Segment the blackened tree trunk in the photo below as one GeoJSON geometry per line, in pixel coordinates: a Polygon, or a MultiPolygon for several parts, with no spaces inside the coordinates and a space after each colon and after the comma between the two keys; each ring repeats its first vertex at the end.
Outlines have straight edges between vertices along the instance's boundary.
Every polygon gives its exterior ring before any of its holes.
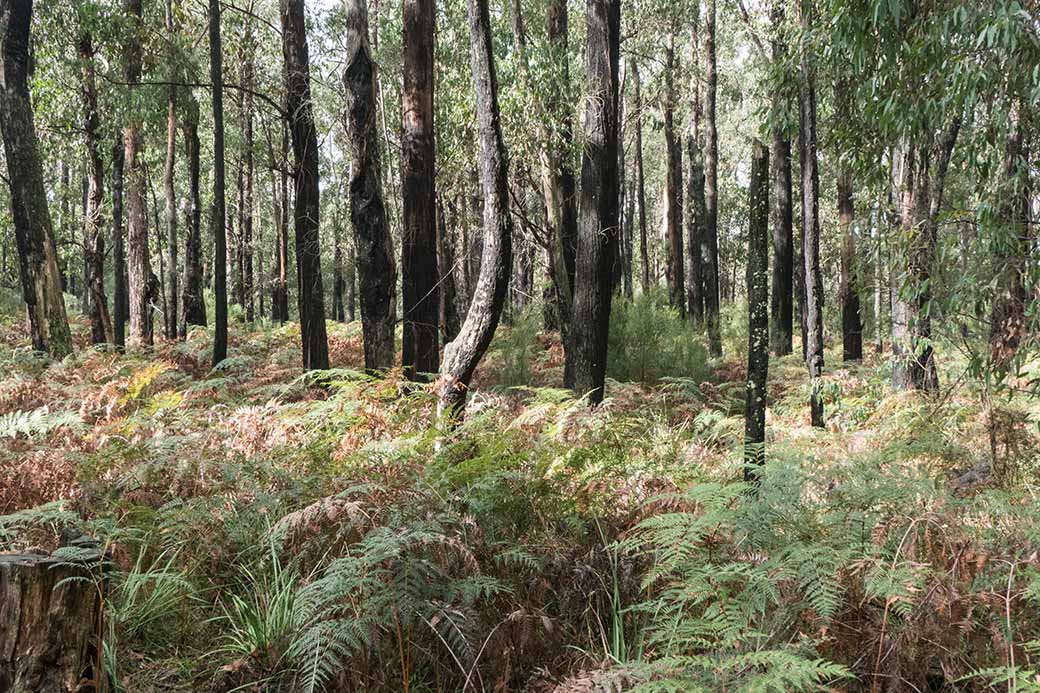
{"type": "Polygon", "coordinates": [[[484,241],[480,271],[469,310],[458,336],[444,349],[444,359],[438,386],[438,414],[456,422],[462,416],[471,378],[492,339],[502,314],[508,288],[512,254],[512,238],[513,224],[509,209],[509,189],[506,151],[502,134],[498,102],[498,89],[487,0],[468,0],[468,13],[471,47],[471,63],[477,107],[478,139],[480,144],[481,180],[484,197],[484,241]]]}
{"type": "MultiPolygon", "coordinates": [[[[769,232],[769,154],[763,143],[756,139],[753,144],[749,207],[750,216],[746,275],[749,319],[745,438],[745,464],[760,465],[765,462],[765,427],[769,354],[769,302],[768,298],[769,232]]],[[[752,481],[756,471],[750,466],[745,468],[745,478],[752,481]]]]}
{"type": "Polygon", "coordinates": [[[345,283],[345,294],[344,298],[345,320],[353,323],[356,319],[356,254],[353,243],[347,241],[347,256],[344,281],[345,283]]]}
{"type": "Polygon", "coordinates": [[[722,350],[720,319],[718,217],[718,142],[716,112],[717,74],[716,45],[716,0],[707,0],[706,9],[704,41],[706,68],[705,72],[706,78],[704,107],[705,123],[705,197],[706,209],[704,234],[702,240],[702,263],[701,267],[704,286],[705,319],[709,341],[709,350],[712,356],[721,356],[722,350]]]}
{"type": "MultiPolygon", "coordinates": [[[[777,357],[789,354],[793,351],[794,281],[795,272],[794,256],[791,142],[780,120],[786,109],[786,98],[778,89],[772,98],[773,118],[775,122],[771,125],[771,157],[773,196],[772,219],[772,248],[773,256],[770,333],[770,349],[777,357]]],[[[771,20],[774,37],[771,46],[773,65],[784,65],[788,54],[781,33],[784,20],[784,7],[782,1],[774,0],[771,10],[771,20]]]]}
{"type": "Polygon", "coordinates": [[[404,0],[403,29],[403,82],[402,155],[403,235],[401,253],[402,299],[403,303],[402,362],[406,378],[419,381],[425,375],[439,370],[439,281],[437,263],[434,114],[434,56],[435,0],[404,0]]]}
{"type": "Polygon", "coordinates": [[[780,126],[773,126],[771,156],[773,192],[773,228],[772,241],[773,259],[771,307],[771,328],[770,343],[771,351],[778,356],[790,354],[793,348],[794,284],[795,269],[794,263],[793,210],[792,186],[791,143],[780,126]]]}
{"type": "Polygon", "coordinates": [[[2,43],[3,70],[0,74],[0,119],[8,176],[21,282],[28,313],[32,347],[60,359],[71,352],[73,347],[65,307],[55,242],[49,213],[41,159],[33,118],[28,82],[30,66],[29,50],[32,0],[0,0],[0,39],[2,43]]]}
{"type": "Polygon", "coordinates": [[[576,393],[588,397],[591,404],[598,404],[604,397],[609,321],[612,300],[611,275],[618,231],[617,189],[618,181],[618,111],[620,16],[620,0],[587,0],[587,15],[585,144],[583,148],[581,197],[575,291],[571,343],[567,353],[572,379],[566,385],[576,393]]]}
{"type": "Polygon", "coordinates": [[[121,136],[113,149],[112,188],[112,205],[113,209],[112,232],[113,272],[114,276],[113,293],[113,343],[120,348],[125,346],[126,323],[129,311],[129,301],[127,291],[127,279],[123,222],[123,201],[125,152],[121,136]]]}
{"type": "Polygon", "coordinates": [[[649,292],[651,287],[650,274],[650,262],[648,244],[646,212],[646,202],[642,134],[642,114],[643,108],[640,77],[637,65],[633,64],[633,79],[634,97],[635,157],[636,191],[639,221],[641,272],[641,288],[644,294],[649,292]]]}
{"type": "Polygon", "coordinates": [[[393,366],[395,354],[394,343],[396,272],[380,179],[379,137],[376,122],[377,109],[375,83],[375,67],[369,46],[367,0],[346,0],[347,62],[343,78],[345,86],[345,120],[350,142],[352,167],[350,184],[351,214],[358,263],[360,302],[366,369],[373,371],[387,370],[393,366]]]}
{"type": "Polygon", "coordinates": [[[254,149],[254,101],[253,92],[255,85],[255,45],[252,22],[247,22],[244,36],[243,82],[244,89],[243,120],[243,155],[244,185],[240,226],[242,269],[242,289],[247,321],[254,322],[256,315],[254,276],[254,218],[255,172],[254,149]]]}
{"type": "Polygon", "coordinates": [[[861,360],[863,356],[862,341],[862,324],[860,304],[855,232],[853,224],[854,211],[852,175],[850,170],[844,169],[839,173],[837,181],[839,224],[841,229],[842,239],[839,298],[842,308],[843,359],[849,361],[861,360]]]}
{"type": "MultiPolygon", "coordinates": [[[[824,415],[821,388],[821,380],[824,364],[823,341],[823,291],[819,252],[820,238],[819,207],[819,178],[817,152],[815,69],[807,48],[803,46],[801,61],[800,110],[800,134],[799,138],[801,165],[803,262],[806,299],[806,359],[809,371],[811,392],[811,422],[814,427],[824,427],[824,415]]],[[[801,0],[801,28],[806,34],[812,29],[814,0],[801,0]]]]}
{"type": "Polygon", "coordinates": [[[553,125],[545,134],[546,143],[543,155],[543,183],[547,218],[551,233],[552,253],[548,266],[554,291],[554,315],[564,337],[568,328],[573,298],[575,274],[575,254],[577,231],[577,205],[575,176],[570,161],[569,153],[573,136],[573,124],[566,96],[569,84],[568,55],[569,17],[567,0],[550,0],[548,11],[548,38],[555,78],[550,81],[550,91],[547,101],[547,115],[553,125]]]}
{"type": "MultiPolygon", "coordinates": [[[[130,309],[129,313],[130,345],[144,347],[151,346],[154,341],[152,307],[153,301],[158,298],[158,281],[151,269],[146,195],[147,185],[144,157],[143,122],[138,109],[132,109],[130,118],[124,130],[125,161],[127,169],[128,267],[130,309]]],[[[138,98],[143,56],[143,37],[142,0],[124,0],[124,6],[130,22],[131,30],[125,53],[125,76],[132,98],[138,98]]]]}
{"type": "Polygon", "coordinates": [[[341,322],[346,322],[345,298],[346,284],[344,273],[344,262],[342,230],[339,201],[342,197],[337,185],[335,209],[333,217],[333,282],[332,315],[334,321],[341,322]]]}
{"type": "Polygon", "coordinates": [[[210,75],[212,86],[213,138],[213,183],[214,187],[211,217],[211,225],[214,241],[213,277],[215,308],[215,329],[213,353],[213,366],[219,365],[227,356],[228,340],[227,264],[226,199],[223,93],[222,50],[220,18],[220,0],[210,0],[209,13],[210,75]]]}
{"type": "Polygon", "coordinates": [[[178,336],[182,339],[186,338],[188,325],[205,326],[207,321],[203,289],[202,246],[200,220],[201,212],[200,183],[200,143],[198,131],[199,109],[196,98],[192,95],[188,101],[183,124],[185,153],[188,161],[189,189],[185,219],[187,230],[185,241],[184,271],[178,336]]]}
{"type": "Polygon", "coordinates": [[[440,324],[442,332],[443,344],[447,344],[454,340],[458,334],[461,327],[458,307],[455,274],[455,241],[452,227],[447,224],[444,206],[441,196],[438,194],[437,207],[438,274],[441,278],[440,305],[440,324]]]}
{"type": "Polygon", "coordinates": [[[663,112],[664,116],[664,133],[666,156],[665,204],[664,217],[667,248],[666,263],[666,278],[669,291],[669,305],[685,315],[686,307],[682,212],[682,179],[681,146],[675,130],[675,90],[674,85],[676,66],[674,43],[674,31],[670,31],[666,40],[665,63],[664,70],[665,82],[663,112]]]}
{"type": "Polygon", "coordinates": [[[79,36],[79,53],[82,66],[82,89],[84,112],[84,135],[87,151],[88,187],[85,220],[86,289],[91,297],[88,302],[92,344],[101,344],[113,341],[113,330],[105,293],[104,274],[105,243],[102,221],[102,211],[104,191],[104,170],[100,151],[99,126],[93,40],[90,32],[84,29],[79,36]]]}
{"type": "Polygon", "coordinates": [[[273,265],[272,292],[272,321],[282,323],[289,321],[288,276],[289,255],[288,250],[288,220],[289,198],[287,166],[288,150],[288,132],[284,118],[279,120],[281,127],[281,138],[280,159],[276,160],[273,145],[269,141],[269,152],[272,170],[272,200],[276,230],[275,261],[273,265]]]}
{"type": "Polygon", "coordinates": [[[177,127],[177,88],[174,84],[177,80],[177,74],[174,66],[176,57],[172,47],[172,43],[176,30],[173,1],[166,0],[166,28],[171,44],[168,67],[172,72],[167,94],[167,142],[164,177],[165,210],[167,238],[167,273],[165,289],[167,293],[165,319],[165,337],[171,341],[177,339],[179,294],[177,268],[178,264],[177,211],[175,184],[176,143],[177,127]]]}
{"type": "Polygon", "coordinates": [[[298,286],[298,305],[301,333],[303,364],[306,369],[325,369],[329,367],[319,235],[319,168],[317,135],[314,123],[310,87],[309,56],[304,13],[304,0],[281,0],[282,44],[286,70],[286,100],[294,157],[295,185],[295,240],[298,286]]]}

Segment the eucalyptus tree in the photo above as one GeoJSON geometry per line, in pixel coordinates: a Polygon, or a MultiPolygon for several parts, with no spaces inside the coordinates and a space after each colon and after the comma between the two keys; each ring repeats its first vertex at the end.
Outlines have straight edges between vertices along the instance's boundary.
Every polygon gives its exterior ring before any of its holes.
{"type": "Polygon", "coordinates": [[[502,132],[498,96],[498,84],[487,0],[468,0],[468,20],[471,50],[471,66],[475,93],[480,159],[481,184],[484,201],[484,238],[480,270],[468,313],[457,337],[445,347],[441,374],[438,383],[438,415],[455,422],[462,416],[472,375],[491,342],[500,320],[505,303],[512,261],[513,221],[509,209],[508,159],[502,132]]]}
{"type": "MultiPolygon", "coordinates": [[[[749,192],[749,228],[747,252],[746,282],[748,302],[748,342],[745,428],[745,464],[760,464],[765,462],[765,430],[769,357],[769,298],[768,275],[769,253],[769,153],[763,143],[757,139],[753,142],[749,192]]],[[[754,478],[754,470],[747,467],[744,478],[754,478]]]]}
{"type": "Polygon", "coordinates": [[[146,28],[144,22],[142,0],[123,0],[129,26],[129,34],[126,38],[124,57],[124,74],[131,98],[131,111],[123,131],[127,185],[126,191],[128,231],[127,238],[130,311],[129,309],[130,344],[134,346],[151,346],[154,340],[153,319],[153,302],[158,296],[158,281],[151,268],[147,206],[147,176],[145,168],[144,122],[142,114],[133,102],[142,97],[140,86],[143,64],[143,44],[146,28]]]}
{"type": "Polygon", "coordinates": [[[304,367],[310,369],[327,369],[329,365],[319,235],[319,186],[318,143],[311,98],[309,53],[304,14],[304,0],[280,0],[282,44],[286,75],[286,105],[294,157],[294,218],[298,289],[297,300],[301,333],[302,354],[304,367]]]}
{"type": "Polygon", "coordinates": [[[208,20],[210,63],[210,78],[212,86],[213,150],[213,198],[211,210],[211,228],[214,241],[213,275],[215,308],[215,328],[212,364],[216,366],[227,358],[228,345],[227,258],[225,157],[223,93],[223,69],[221,27],[221,9],[220,0],[210,0],[208,20]]]}
{"type": "Polygon", "coordinates": [[[33,0],[0,0],[0,37],[3,68],[0,72],[0,128],[2,132],[16,242],[19,258],[19,272],[29,320],[30,334],[33,348],[59,358],[71,353],[73,347],[63,295],[56,248],[47,201],[47,195],[29,91],[31,29],[33,0]]]}
{"type": "Polygon", "coordinates": [[[676,131],[675,119],[676,113],[675,79],[678,69],[675,52],[676,20],[670,17],[665,45],[664,74],[665,83],[662,108],[664,124],[665,154],[664,225],[667,245],[666,262],[666,276],[669,293],[669,303],[682,314],[686,313],[685,277],[683,243],[683,213],[681,143],[676,131]]]}
{"type": "Polygon", "coordinates": [[[707,0],[704,27],[705,90],[704,99],[705,139],[705,226],[701,241],[701,266],[704,289],[704,309],[710,352],[713,356],[721,356],[719,263],[718,210],[718,171],[719,155],[716,105],[717,95],[716,14],[716,0],[707,0]]]}
{"type": "Polygon", "coordinates": [[[189,94],[182,121],[185,154],[188,162],[188,195],[185,202],[184,219],[186,232],[184,246],[183,279],[181,283],[181,305],[178,328],[178,338],[185,339],[189,325],[205,326],[207,322],[203,283],[201,223],[200,164],[199,106],[194,94],[189,94]]]}
{"type": "Polygon", "coordinates": [[[346,64],[343,75],[345,98],[345,118],[352,162],[350,180],[351,215],[358,264],[360,303],[366,369],[373,371],[389,369],[394,363],[394,334],[396,291],[396,273],[380,175],[381,163],[379,137],[376,120],[377,114],[375,66],[369,42],[368,8],[366,0],[346,0],[346,64]]]}
{"type": "Polygon", "coordinates": [[[788,55],[785,34],[785,9],[783,0],[773,0],[770,14],[772,35],[770,44],[773,67],[778,84],[772,87],[771,104],[771,157],[773,194],[772,221],[772,276],[770,338],[770,350],[778,356],[790,354],[793,347],[793,331],[794,253],[791,142],[786,126],[788,100],[785,87],[788,55]]]}
{"type": "Polygon", "coordinates": [[[91,343],[100,344],[113,341],[113,329],[105,292],[104,271],[105,248],[102,209],[104,198],[104,165],[102,160],[94,41],[91,29],[87,24],[91,19],[85,16],[80,18],[78,49],[82,72],[83,128],[85,142],[88,185],[84,218],[85,291],[89,292],[88,306],[91,328],[91,343]]]}
{"type": "Polygon", "coordinates": [[[618,120],[619,92],[620,0],[591,0],[587,3],[585,115],[575,281],[575,289],[570,342],[566,356],[571,377],[568,387],[594,404],[601,402],[604,396],[610,313],[612,298],[612,270],[618,230],[618,120]]]}
{"type": "Polygon", "coordinates": [[[164,327],[166,339],[173,340],[177,338],[178,330],[178,306],[180,298],[178,287],[178,215],[176,197],[175,176],[178,121],[178,88],[176,84],[178,80],[176,40],[177,30],[174,0],[165,0],[165,26],[169,43],[168,55],[169,85],[167,89],[167,132],[164,176],[165,218],[166,216],[167,273],[165,289],[167,293],[164,327]]]}
{"type": "Polygon", "coordinates": [[[403,228],[401,251],[402,308],[402,363],[406,377],[415,380],[439,369],[439,286],[437,262],[434,115],[434,57],[436,0],[404,0],[403,32],[403,112],[401,142],[401,160],[403,228]]]}

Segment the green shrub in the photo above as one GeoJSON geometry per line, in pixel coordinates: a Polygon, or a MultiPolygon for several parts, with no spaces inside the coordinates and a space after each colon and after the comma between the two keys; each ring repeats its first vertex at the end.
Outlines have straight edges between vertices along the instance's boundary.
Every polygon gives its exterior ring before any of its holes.
{"type": "Polygon", "coordinates": [[[665,377],[686,377],[700,381],[708,379],[708,356],[700,335],[691,322],[682,319],[675,310],[669,307],[659,291],[638,295],[633,301],[616,301],[611,315],[607,372],[608,377],[621,382],[654,383],[665,377]]]}

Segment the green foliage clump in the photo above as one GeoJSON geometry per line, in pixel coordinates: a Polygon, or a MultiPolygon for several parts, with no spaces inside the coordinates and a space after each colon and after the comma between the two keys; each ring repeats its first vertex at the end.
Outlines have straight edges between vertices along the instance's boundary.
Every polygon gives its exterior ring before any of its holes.
{"type": "Polygon", "coordinates": [[[668,306],[663,294],[658,291],[638,295],[632,302],[616,300],[611,314],[607,372],[608,377],[621,382],[635,382],[651,384],[667,377],[680,377],[691,378],[699,382],[708,379],[708,358],[707,351],[692,323],[682,319],[676,311],[668,306]]]}

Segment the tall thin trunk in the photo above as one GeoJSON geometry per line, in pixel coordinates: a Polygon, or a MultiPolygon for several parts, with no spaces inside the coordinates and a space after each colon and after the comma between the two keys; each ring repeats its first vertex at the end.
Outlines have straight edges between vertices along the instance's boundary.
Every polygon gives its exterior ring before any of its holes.
{"type": "Polygon", "coordinates": [[[298,291],[297,301],[301,331],[303,366],[308,369],[327,369],[329,365],[319,238],[319,173],[318,144],[311,99],[309,54],[305,25],[304,0],[281,0],[282,44],[287,76],[286,99],[294,157],[295,185],[295,208],[294,212],[298,291]]]}
{"type": "Polygon", "coordinates": [[[272,170],[272,203],[274,207],[275,231],[275,261],[273,265],[272,294],[272,321],[283,323],[289,321],[288,280],[288,226],[289,194],[287,178],[288,131],[283,117],[279,119],[281,133],[280,146],[280,160],[275,159],[273,143],[269,142],[269,153],[272,170]]]}
{"type": "Polygon", "coordinates": [[[123,201],[125,152],[121,138],[113,147],[112,186],[112,204],[113,210],[112,231],[113,273],[114,277],[113,294],[113,339],[116,346],[121,348],[125,346],[126,323],[128,318],[129,304],[127,285],[123,220],[123,201]]]}
{"type": "Polygon", "coordinates": [[[78,47],[82,68],[82,91],[84,111],[84,133],[87,151],[88,187],[85,221],[86,289],[90,296],[88,304],[91,327],[91,344],[100,344],[113,341],[113,329],[105,295],[104,274],[105,247],[102,214],[104,191],[104,169],[100,152],[98,112],[93,40],[90,32],[84,29],[80,34],[78,47]]]}
{"type": "Polygon", "coordinates": [[[481,266],[469,311],[458,335],[444,350],[444,358],[438,388],[439,395],[438,414],[458,420],[464,412],[466,397],[472,375],[490,343],[499,322],[507,294],[511,262],[513,222],[509,210],[509,189],[506,151],[502,134],[498,103],[498,89],[487,0],[468,0],[468,14],[471,44],[471,63],[477,107],[478,139],[480,144],[481,178],[484,195],[484,220],[485,230],[481,266]]]}
{"type": "Polygon", "coordinates": [[[345,290],[344,302],[345,318],[346,322],[354,322],[356,318],[356,255],[354,243],[347,241],[347,257],[344,276],[345,290]]]}
{"type": "MultiPolygon", "coordinates": [[[[795,272],[794,261],[793,206],[792,186],[791,143],[780,120],[786,110],[786,96],[779,90],[772,95],[773,123],[771,129],[771,157],[773,194],[772,245],[773,256],[770,335],[770,350],[778,356],[789,355],[793,351],[794,281],[795,272]]],[[[787,50],[781,33],[784,21],[784,3],[780,0],[774,0],[771,9],[771,20],[774,37],[771,46],[773,65],[784,65],[787,59],[787,50]]]]}
{"type": "Polygon", "coordinates": [[[839,173],[837,181],[839,222],[842,234],[839,298],[842,310],[843,361],[861,360],[863,356],[862,341],[862,320],[860,312],[860,305],[855,233],[853,224],[854,214],[852,172],[846,169],[839,173]]]}
{"type": "Polygon", "coordinates": [[[546,143],[542,158],[543,182],[548,223],[551,231],[552,255],[548,266],[554,290],[554,312],[565,342],[573,300],[575,275],[575,255],[577,231],[577,212],[576,181],[569,154],[573,137],[573,126],[570,108],[566,101],[569,84],[568,54],[569,18],[567,0],[550,0],[548,10],[548,38],[555,77],[550,83],[550,93],[547,100],[547,117],[551,124],[545,134],[546,143]]]}
{"type": "MultiPolygon", "coordinates": [[[[820,238],[819,207],[819,179],[817,150],[815,70],[808,46],[803,44],[801,60],[800,111],[800,134],[799,139],[801,164],[803,267],[806,290],[806,358],[810,377],[811,397],[811,422],[814,427],[824,427],[824,415],[821,388],[821,380],[824,363],[823,340],[823,288],[819,254],[820,238]]],[[[811,31],[813,23],[813,0],[801,0],[801,26],[806,35],[811,31]]]]}
{"type": "Polygon", "coordinates": [[[575,292],[571,343],[567,353],[572,378],[565,385],[594,404],[601,402],[604,396],[610,311],[612,298],[611,271],[618,227],[617,193],[618,175],[617,171],[620,19],[620,0],[587,0],[587,17],[585,141],[582,159],[582,177],[575,292]]]}
{"type": "Polygon", "coordinates": [[[677,69],[674,46],[674,31],[670,31],[666,40],[664,73],[665,81],[663,112],[666,165],[664,221],[667,248],[666,263],[666,275],[669,292],[669,304],[685,316],[687,299],[685,289],[682,210],[682,182],[681,145],[676,133],[675,122],[675,73],[677,69]]]}
{"type": "MultiPolygon", "coordinates": [[[[853,176],[850,165],[845,161],[840,161],[837,179],[837,190],[839,223],[842,239],[840,259],[840,273],[839,300],[842,311],[843,361],[861,360],[863,356],[862,337],[863,330],[859,292],[860,286],[856,253],[856,233],[854,225],[854,209],[853,176]]],[[[848,85],[840,79],[835,91],[838,118],[844,120],[849,116],[848,85]]]]}
{"type": "Polygon", "coordinates": [[[720,356],[722,352],[720,325],[720,315],[718,217],[718,141],[716,115],[717,72],[716,49],[716,0],[707,0],[706,9],[704,41],[706,68],[706,83],[704,107],[705,125],[705,198],[706,208],[704,237],[702,243],[702,265],[702,273],[704,280],[704,294],[705,316],[709,341],[709,349],[712,356],[720,356]]]}
{"type": "MultiPolygon", "coordinates": [[[[769,233],[769,153],[763,143],[756,139],[753,144],[749,199],[749,226],[746,281],[747,285],[749,327],[745,433],[745,463],[760,465],[765,462],[765,430],[769,352],[769,301],[768,297],[769,233]]],[[[745,478],[751,481],[756,472],[749,467],[745,469],[745,478]]]]}
{"type": "Polygon", "coordinates": [[[187,229],[185,241],[184,275],[181,297],[182,302],[178,330],[178,338],[185,339],[189,325],[205,326],[207,321],[203,289],[202,246],[200,221],[201,211],[200,180],[200,143],[198,131],[199,109],[197,100],[192,94],[187,102],[182,126],[183,128],[185,152],[188,161],[189,181],[189,194],[186,201],[185,222],[187,229]]]}
{"type": "Polygon", "coordinates": [[[641,288],[644,294],[650,291],[651,285],[650,260],[648,246],[646,211],[646,197],[644,171],[642,131],[642,123],[643,107],[640,76],[637,65],[633,61],[633,80],[634,96],[635,158],[636,188],[639,222],[641,270],[641,288]]]}
{"type": "Polygon", "coordinates": [[[402,362],[406,378],[419,381],[425,375],[439,370],[439,281],[437,263],[435,171],[434,94],[435,0],[404,0],[403,29],[403,112],[401,142],[402,154],[401,169],[403,204],[403,235],[401,251],[402,303],[402,362]]]}
{"type": "Polygon", "coordinates": [[[346,284],[344,274],[344,257],[342,243],[342,229],[339,200],[343,198],[337,186],[335,206],[333,216],[333,261],[332,265],[333,277],[332,318],[338,322],[346,322],[345,298],[346,284]]]}
{"type": "Polygon", "coordinates": [[[437,204],[438,274],[441,278],[440,307],[440,322],[443,344],[447,344],[456,338],[461,327],[457,302],[455,262],[455,245],[453,228],[447,224],[444,206],[442,197],[438,195],[437,204]]]}
{"type": "Polygon", "coordinates": [[[213,183],[214,187],[211,218],[211,224],[214,240],[213,276],[215,307],[215,330],[213,352],[213,366],[218,365],[227,357],[228,341],[227,262],[225,154],[224,135],[222,49],[220,17],[220,0],[210,0],[209,14],[210,75],[212,86],[213,137],[213,183]]]}
{"type": "Polygon", "coordinates": [[[30,59],[29,55],[32,0],[4,0],[0,5],[0,40],[2,44],[3,68],[0,72],[0,127],[2,131],[21,281],[28,314],[32,347],[60,359],[71,352],[73,348],[63,296],[55,242],[47,203],[42,164],[33,118],[29,87],[30,59]]]}
{"type": "Polygon", "coordinates": [[[695,326],[701,326],[704,319],[705,297],[705,279],[703,247],[706,236],[705,172],[703,155],[696,135],[690,135],[687,140],[687,151],[689,171],[687,184],[688,212],[686,225],[688,229],[687,266],[686,286],[687,294],[687,310],[695,326]]]}
{"type": "Polygon", "coordinates": [[[351,214],[358,264],[360,302],[366,369],[374,371],[389,369],[394,363],[394,340],[396,273],[380,178],[379,134],[376,127],[377,105],[376,100],[375,67],[369,46],[367,0],[346,0],[347,61],[343,77],[345,88],[345,120],[350,142],[352,167],[350,184],[351,214]]]}
{"type": "MultiPolygon", "coordinates": [[[[165,288],[167,293],[165,320],[165,337],[171,341],[177,339],[178,323],[178,303],[179,299],[177,266],[178,262],[177,214],[176,195],[174,182],[176,154],[177,112],[177,87],[172,84],[168,87],[167,100],[167,142],[164,177],[165,211],[167,229],[167,275],[165,288]]],[[[166,27],[171,43],[176,31],[173,0],[166,0],[166,27]]],[[[177,72],[174,66],[175,54],[171,47],[169,68],[172,72],[170,82],[177,82],[177,72]]]]}
{"type": "Polygon", "coordinates": [[[1013,107],[1011,122],[1012,131],[1006,145],[1001,184],[1001,202],[998,207],[998,223],[994,241],[994,255],[998,262],[998,293],[993,300],[989,337],[992,361],[999,371],[1006,371],[1027,332],[1026,311],[1029,295],[1027,288],[1030,246],[1032,242],[1029,225],[1032,199],[1032,188],[1030,179],[1028,142],[1025,135],[1028,104],[1021,98],[1013,107]]]}
{"type": "MultiPolygon", "coordinates": [[[[128,262],[130,308],[129,314],[130,345],[151,346],[154,342],[152,307],[153,302],[158,296],[158,281],[151,269],[146,195],[147,181],[144,158],[143,122],[139,113],[133,110],[124,131],[125,157],[127,170],[128,262]]],[[[126,47],[125,58],[125,77],[132,97],[138,93],[142,67],[143,49],[142,45],[143,35],[142,0],[124,0],[124,6],[130,20],[132,30],[126,47]]]]}
{"type": "MultiPolygon", "coordinates": [[[[254,280],[254,225],[255,183],[254,138],[254,103],[253,90],[255,86],[255,43],[252,23],[247,21],[244,38],[243,75],[244,96],[243,119],[244,192],[240,227],[242,250],[242,289],[244,297],[246,318],[248,322],[253,322],[256,316],[254,280]]],[[[252,1],[248,8],[252,9],[252,1]]]]}

